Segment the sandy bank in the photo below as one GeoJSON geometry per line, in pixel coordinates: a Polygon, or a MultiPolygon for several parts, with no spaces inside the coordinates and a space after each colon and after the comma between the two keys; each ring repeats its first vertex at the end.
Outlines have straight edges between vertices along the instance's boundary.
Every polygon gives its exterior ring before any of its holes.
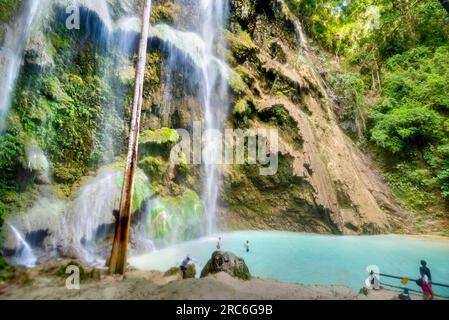
{"type": "MultiPolygon", "coordinates": [[[[198,300],[209,299],[214,300],[218,299],[231,300],[237,299],[256,300],[279,299],[306,300],[325,300],[329,299],[344,300],[378,300],[393,299],[397,296],[396,292],[385,290],[371,292],[367,295],[353,293],[349,288],[341,286],[334,286],[328,287],[290,284],[271,280],[254,279],[245,281],[233,278],[227,274],[221,273],[202,279],[193,279],[181,280],[176,276],[166,277],[163,273],[151,271],[143,271],[135,270],[128,272],[125,277],[118,277],[108,276],[103,273],[97,280],[90,279],[80,284],[80,290],[68,290],[65,286],[65,279],[54,274],[42,273],[41,271],[31,270],[28,275],[33,280],[31,284],[16,283],[0,286],[0,299],[53,300],[82,299],[93,300],[122,299],[165,300],[169,299],[178,300],[198,300]]],[[[413,299],[420,299],[418,296],[413,299]]]]}

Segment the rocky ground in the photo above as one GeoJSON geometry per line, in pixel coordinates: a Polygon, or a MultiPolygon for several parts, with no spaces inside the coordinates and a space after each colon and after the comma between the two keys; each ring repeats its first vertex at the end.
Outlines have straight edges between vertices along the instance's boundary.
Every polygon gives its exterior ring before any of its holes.
{"type": "MultiPolygon", "coordinates": [[[[190,279],[182,280],[179,274],[169,275],[160,272],[152,271],[129,270],[124,277],[108,276],[105,269],[92,268],[84,270],[79,290],[70,290],[65,287],[66,275],[60,271],[68,262],[60,260],[49,263],[43,266],[28,270],[22,270],[16,279],[10,283],[0,285],[0,300],[18,299],[23,300],[67,300],[78,299],[87,300],[132,299],[155,300],[198,300],[209,299],[216,300],[220,299],[227,300],[263,300],[278,299],[311,300],[384,300],[397,299],[397,292],[385,290],[371,291],[367,295],[355,293],[349,288],[341,286],[333,286],[329,287],[282,283],[277,281],[254,278],[250,280],[243,280],[235,278],[224,272],[217,273],[200,279],[190,279]]],[[[417,295],[411,299],[421,299],[417,295]]]]}

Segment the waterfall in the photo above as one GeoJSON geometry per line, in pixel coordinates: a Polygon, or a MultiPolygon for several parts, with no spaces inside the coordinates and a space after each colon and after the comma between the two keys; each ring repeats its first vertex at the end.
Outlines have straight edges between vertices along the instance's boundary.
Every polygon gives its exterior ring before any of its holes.
{"type": "Polygon", "coordinates": [[[66,209],[57,238],[62,244],[64,250],[72,250],[71,254],[82,257],[87,261],[94,261],[97,256],[96,251],[96,239],[106,235],[97,232],[107,231],[108,226],[113,225],[114,221],[113,211],[119,207],[120,191],[119,182],[120,172],[105,172],[96,177],[96,178],[81,188],[78,195],[70,206],[66,209]],[[105,230],[99,230],[102,226],[105,230]]]}
{"type": "Polygon", "coordinates": [[[232,71],[226,63],[225,51],[226,45],[223,32],[229,9],[227,0],[197,0],[191,1],[179,0],[192,11],[193,21],[181,21],[181,27],[187,31],[179,31],[174,27],[163,24],[158,24],[152,28],[152,36],[163,42],[162,48],[169,53],[164,63],[163,88],[163,97],[161,106],[162,126],[170,125],[170,117],[176,108],[183,104],[187,105],[190,109],[193,121],[202,120],[204,133],[202,142],[203,187],[202,198],[205,210],[204,233],[211,234],[217,231],[216,213],[218,193],[220,180],[219,178],[218,165],[221,159],[222,142],[221,138],[229,110],[228,87],[228,79],[232,71]],[[191,100],[198,100],[202,109],[203,117],[197,115],[194,104],[191,100]]]}
{"type": "MultiPolygon", "coordinates": [[[[214,57],[216,54],[221,61],[225,61],[225,47],[224,38],[220,33],[224,28],[225,20],[227,19],[228,5],[226,0],[200,0],[200,18],[201,28],[200,32],[205,43],[205,49],[206,57],[201,66],[201,70],[204,81],[201,91],[204,110],[205,121],[204,126],[208,133],[218,132],[223,133],[224,125],[229,106],[228,95],[228,83],[220,69],[214,61],[214,57]],[[218,50],[214,50],[217,46],[218,50]]],[[[206,233],[210,234],[216,231],[216,214],[219,185],[219,175],[217,165],[221,156],[222,146],[222,140],[220,134],[211,136],[206,134],[203,138],[204,147],[203,150],[203,156],[205,175],[203,198],[205,208],[206,220],[206,233]]]]}
{"type": "Polygon", "coordinates": [[[26,0],[23,5],[20,14],[11,24],[6,26],[6,32],[3,45],[0,49],[0,135],[3,131],[5,122],[11,103],[11,98],[19,71],[22,63],[24,51],[31,31],[35,21],[40,13],[45,12],[47,0],[26,0]]]}
{"type": "Polygon", "coordinates": [[[11,260],[14,264],[21,265],[27,267],[31,267],[35,266],[37,259],[33,252],[31,247],[24,238],[18,230],[11,224],[7,222],[7,224],[12,231],[18,244],[21,246],[17,246],[18,251],[15,256],[11,260]]]}

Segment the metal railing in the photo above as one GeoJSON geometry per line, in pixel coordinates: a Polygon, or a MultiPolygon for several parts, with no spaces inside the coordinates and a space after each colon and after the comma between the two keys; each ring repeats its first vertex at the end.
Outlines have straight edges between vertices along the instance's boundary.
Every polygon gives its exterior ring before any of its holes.
{"type": "MultiPolygon", "coordinates": [[[[414,282],[418,281],[418,279],[410,279],[412,278],[398,276],[390,275],[382,273],[376,273],[372,271],[371,270],[371,275],[375,275],[394,279],[402,280],[406,279],[408,284],[409,281],[414,282]]],[[[379,280],[379,284],[390,287],[405,290],[403,289],[407,289],[408,291],[417,293],[421,295],[422,293],[421,291],[405,287],[405,285],[403,286],[398,286],[386,283],[380,282],[379,280]]],[[[449,285],[435,282],[431,282],[432,287],[433,286],[437,286],[447,288],[449,288],[449,285]]],[[[445,296],[433,293],[435,297],[437,297],[445,299],[449,299],[449,296],[445,296]]]]}

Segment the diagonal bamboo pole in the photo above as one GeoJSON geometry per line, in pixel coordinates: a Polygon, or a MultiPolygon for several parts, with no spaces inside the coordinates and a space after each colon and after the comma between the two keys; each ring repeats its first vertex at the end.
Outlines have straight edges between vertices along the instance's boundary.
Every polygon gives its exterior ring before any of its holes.
{"type": "Polygon", "coordinates": [[[116,219],[116,227],[114,240],[109,265],[109,274],[124,274],[126,267],[127,254],[130,230],[132,201],[132,197],[138,150],[138,143],[140,127],[144,73],[146,62],[148,36],[150,24],[151,0],[145,0],[143,7],[143,17],[136,72],[132,113],[130,132],[128,153],[125,167],[123,188],[122,190],[119,213],[116,219]]]}

